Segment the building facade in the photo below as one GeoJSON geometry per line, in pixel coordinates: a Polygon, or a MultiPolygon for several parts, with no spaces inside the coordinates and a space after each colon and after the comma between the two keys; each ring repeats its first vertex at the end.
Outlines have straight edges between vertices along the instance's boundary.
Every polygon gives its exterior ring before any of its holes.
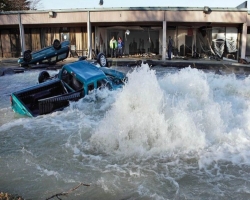
{"type": "Polygon", "coordinates": [[[250,40],[250,17],[247,8],[246,2],[235,8],[219,8],[199,7],[195,8],[183,7],[155,7],[95,9],[50,10],[38,11],[24,11],[0,12],[0,57],[17,57],[21,56],[23,51],[27,49],[35,51],[47,46],[51,45],[54,39],[69,40],[72,48],[78,55],[88,55],[90,58],[92,50],[99,52],[104,52],[107,56],[110,54],[109,41],[113,35],[116,39],[120,36],[124,42],[124,55],[141,55],[151,53],[160,55],[163,60],[165,60],[168,46],[168,39],[170,35],[173,40],[173,55],[178,56],[209,57],[208,56],[224,57],[236,60],[240,58],[245,58],[250,55],[250,45],[248,44],[250,40]]]}

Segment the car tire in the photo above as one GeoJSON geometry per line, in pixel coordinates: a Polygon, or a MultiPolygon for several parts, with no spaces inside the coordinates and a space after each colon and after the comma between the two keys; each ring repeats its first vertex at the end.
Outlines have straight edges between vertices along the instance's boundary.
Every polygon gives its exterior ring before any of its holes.
{"type": "Polygon", "coordinates": [[[50,76],[48,72],[47,71],[44,71],[40,72],[40,73],[38,77],[38,82],[41,83],[42,83],[48,80],[49,78],[50,80],[50,76]]]}
{"type": "Polygon", "coordinates": [[[32,59],[31,50],[26,50],[25,52],[24,50],[23,60],[26,62],[30,62],[32,59]]]}
{"type": "Polygon", "coordinates": [[[107,65],[107,60],[105,55],[103,54],[105,53],[99,53],[97,57],[97,61],[101,67],[106,67],[107,65]]]}
{"type": "Polygon", "coordinates": [[[59,40],[57,39],[56,39],[53,41],[53,45],[54,49],[59,50],[61,48],[61,44],[59,40]]]}

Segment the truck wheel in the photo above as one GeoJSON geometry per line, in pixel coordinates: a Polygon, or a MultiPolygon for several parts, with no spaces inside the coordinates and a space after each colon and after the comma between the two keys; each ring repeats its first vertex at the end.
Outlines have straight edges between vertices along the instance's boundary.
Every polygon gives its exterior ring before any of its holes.
{"type": "Polygon", "coordinates": [[[61,44],[59,40],[57,39],[56,39],[53,41],[53,45],[54,49],[59,50],[61,48],[61,44]]]}
{"type": "Polygon", "coordinates": [[[48,72],[47,71],[44,71],[40,72],[40,73],[38,77],[38,82],[41,83],[42,83],[48,80],[49,78],[50,80],[50,76],[48,72]]]}
{"type": "Polygon", "coordinates": [[[24,50],[23,60],[26,62],[30,62],[32,59],[31,50],[26,50],[25,52],[24,50]]]}
{"type": "Polygon", "coordinates": [[[107,63],[107,60],[104,54],[103,53],[99,53],[97,57],[97,62],[99,63],[101,67],[106,67],[107,63]]]}

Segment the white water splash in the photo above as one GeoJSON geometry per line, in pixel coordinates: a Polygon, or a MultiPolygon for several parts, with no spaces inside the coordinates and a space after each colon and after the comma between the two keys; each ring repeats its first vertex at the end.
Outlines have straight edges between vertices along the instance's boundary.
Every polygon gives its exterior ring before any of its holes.
{"type": "Polygon", "coordinates": [[[200,167],[210,159],[209,163],[215,160],[224,160],[250,162],[250,155],[246,152],[250,149],[249,124],[250,119],[249,108],[250,102],[248,98],[250,93],[250,89],[249,77],[244,80],[239,80],[232,76],[226,76],[224,77],[210,73],[205,73],[196,69],[186,68],[175,74],[168,74],[158,81],[154,70],[150,70],[147,66],[135,69],[132,73],[128,74],[129,81],[125,86],[122,92],[118,94],[115,102],[100,123],[90,140],[92,147],[98,151],[113,155],[126,156],[135,156],[172,155],[172,153],[177,153],[181,155],[192,153],[200,158],[200,167]]]}

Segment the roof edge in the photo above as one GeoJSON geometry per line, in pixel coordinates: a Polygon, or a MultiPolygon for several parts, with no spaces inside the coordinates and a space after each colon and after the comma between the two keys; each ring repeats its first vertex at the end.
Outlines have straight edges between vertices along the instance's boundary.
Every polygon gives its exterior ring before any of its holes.
{"type": "MultiPolygon", "coordinates": [[[[115,11],[131,11],[129,10],[138,11],[203,11],[204,9],[204,7],[111,7],[109,8],[84,8],[64,9],[59,9],[39,10],[30,10],[14,11],[10,11],[0,12],[0,15],[7,14],[24,14],[41,13],[45,13],[51,11],[60,13],[73,12],[88,12],[86,11],[95,12],[115,11]]],[[[246,12],[248,11],[247,8],[241,8],[221,7],[208,7],[212,10],[210,11],[222,11],[241,12],[246,12]]]]}

